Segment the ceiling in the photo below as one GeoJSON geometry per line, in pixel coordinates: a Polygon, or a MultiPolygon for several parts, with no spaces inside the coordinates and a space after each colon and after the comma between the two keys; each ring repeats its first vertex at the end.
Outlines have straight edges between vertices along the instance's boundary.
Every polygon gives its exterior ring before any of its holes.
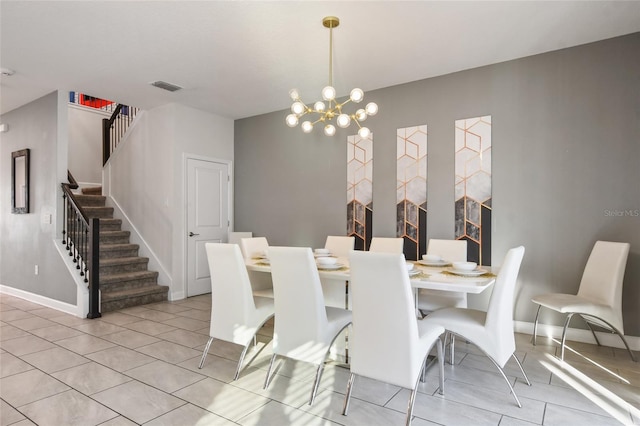
{"type": "Polygon", "coordinates": [[[177,103],[233,119],[242,118],[288,108],[291,103],[287,92],[294,87],[299,89],[303,100],[311,103],[320,98],[320,91],[329,81],[329,32],[321,23],[323,17],[333,15],[340,18],[340,26],[334,30],[334,83],[339,95],[345,95],[355,86],[367,91],[582,44],[640,31],[640,1],[335,1],[23,1],[1,0],[0,5],[0,66],[15,71],[14,75],[0,77],[0,113],[5,113],[55,90],[72,90],[148,109],[170,103],[177,103]],[[148,85],[155,80],[162,80],[184,87],[181,91],[171,93],[148,85]]]}

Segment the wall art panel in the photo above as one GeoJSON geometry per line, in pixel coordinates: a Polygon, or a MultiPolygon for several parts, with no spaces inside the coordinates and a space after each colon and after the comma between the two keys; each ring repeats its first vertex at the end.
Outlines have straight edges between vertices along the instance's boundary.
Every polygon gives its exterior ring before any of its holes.
{"type": "Polygon", "coordinates": [[[426,253],[427,197],[427,125],[417,126],[397,129],[397,236],[404,238],[404,253],[407,260],[419,260],[422,254],[426,253]]]}
{"type": "Polygon", "coordinates": [[[355,249],[360,250],[367,250],[371,241],[372,227],[372,187],[373,147],[373,133],[368,138],[362,139],[359,135],[348,136],[347,141],[347,236],[355,236],[355,249]]]}
{"type": "Polygon", "coordinates": [[[492,204],[491,153],[491,116],[456,120],[455,125],[455,238],[468,240],[468,260],[477,262],[481,265],[491,266],[491,226],[492,204]]]}

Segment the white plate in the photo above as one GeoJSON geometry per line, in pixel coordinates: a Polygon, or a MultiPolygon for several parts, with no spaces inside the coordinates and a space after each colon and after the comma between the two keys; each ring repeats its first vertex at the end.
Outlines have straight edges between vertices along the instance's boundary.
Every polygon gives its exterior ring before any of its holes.
{"type": "Polygon", "coordinates": [[[336,270],[341,268],[345,266],[346,265],[339,263],[335,263],[337,264],[329,265],[323,265],[317,264],[317,268],[320,270],[336,270]]]}
{"type": "Polygon", "coordinates": [[[446,266],[451,265],[451,262],[445,260],[441,260],[436,262],[431,262],[424,260],[420,260],[416,262],[418,263],[425,266],[446,266]]]}
{"type": "Polygon", "coordinates": [[[448,268],[448,272],[458,275],[463,276],[479,276],[488,273],[488,271],[483,269],[467,270],[459,270],[452,268],[448,268]]]}
{"type": "Polygon", "coordinates": [[[270,260],[268,258],[264,257],[262,258],[258,258],[256,261],[256,263],[259,263],[270,264],[270,260]]]}
{"type": "Polygon", "coordinates": [[[417,269],[413,269],[413,270],[408,271],[409,276],[413,276],[417,275],[421,273],[421,271],[417,269]]]}
{"type": "Polygon", "coordinates": [[[319,254],[315,253],[314,255],[316,258],[321,257],[330,257],[333,255],[330,253],[321,253],[319,254]]]}

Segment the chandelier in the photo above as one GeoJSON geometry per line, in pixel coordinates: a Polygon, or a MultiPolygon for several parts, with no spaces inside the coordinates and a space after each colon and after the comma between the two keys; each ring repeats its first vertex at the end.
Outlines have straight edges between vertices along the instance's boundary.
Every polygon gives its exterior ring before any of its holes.
{"type": "Polygon", "coordinates": [[[301,126],[303,133],[310,133],[318,122],[324,124],[324,133],[328,136],[333,136],[337,130],[333,123],[334,118],[337,126],[347,129],[353,121],[359,127],[358,135],[364,139],[370,136],[370,130],[360,124],[368,117],[375,115],[378,111],[378,105],[373,102],[368,103],[364,108],[358,109],[350,115],[342,110],[348,102],[359,103],[364,99],[364,91],[356,87],[351,91],[348,99],[341,103],[336,100],[336,90],[333,86],[332,76],[333,72],[332,62],[333,50],[332,45],[333,39],[332,35],[333,29],[339,25],[339,18],[330,15],[322,20],[323,26],[329,29],[329,84],[322,89],[322,97],[328,104],[322,101],[315,102],[312,107],[307,106],[301,99],[297,89],[290,90],[289,94],[293,102],[290,113],[286,118],[286,123],[290,128],[298,125],[300,118],[309,116],[310,120],[302,121],[301,126]]]}

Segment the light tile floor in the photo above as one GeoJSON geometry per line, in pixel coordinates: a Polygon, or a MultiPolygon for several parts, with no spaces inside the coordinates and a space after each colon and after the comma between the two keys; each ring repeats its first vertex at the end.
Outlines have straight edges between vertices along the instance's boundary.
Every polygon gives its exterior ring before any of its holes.
{"type": "MultiPolygon", "coordinates": [[[[256,346],[247,355],[248,367],[244,368],[238,381],[231,382],[241,348],[224,342],[214,342],[202,370],[197,368],[208,334],[210,296],[206,295],[175,302],[158,303],[109,313],[96,320],[81,319],[11,296],[0,294],[0,425],[189,425],[403,425],[409,390],[357,377],[348,417],[340,415],[349,371],[333,362],[327,365],[315,405],[307,404],[315,372],[312,366],[290,361],[282,363],[268,390],[262,388],[271,352],[272,323],[262,329],[256,346]]],[[[421,383],[414,410],[413,425],[585,425],[640,424],[640,367],[621,349],[570,342],[565,364],[557,360],[558,343],[541,337],[536,348],[531,345],[530,336],[516,334],[517,352],[532,383],[530,387],[523,381],[513,361],[507,364],[506,373],[522,403],[522,409],[516,406],[505,384],[489,360],[473,346],[458,339],[454,366],[446,364],[445,396],[437,393],[437,369],[430,369],[425,383],[421,383]]]]}

